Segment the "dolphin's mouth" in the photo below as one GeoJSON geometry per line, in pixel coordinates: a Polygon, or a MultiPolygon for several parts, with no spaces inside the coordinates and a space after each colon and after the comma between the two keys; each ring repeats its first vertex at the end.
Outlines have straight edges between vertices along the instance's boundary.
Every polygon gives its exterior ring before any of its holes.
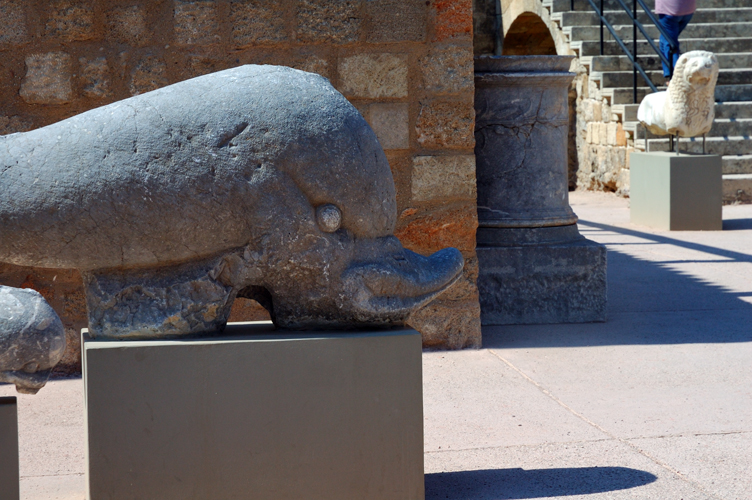
{"type": "Polygon", "coordinates": [[[342,278],[353,302],[353,306],[359,313],[372,316],[376,319],[384,319],[390,322],[401,322],[414,310],[426,304],[449,287],[460,277],[464,264],[464,259],[459,251],[453,248],[446,248],[435,253],[429,257],[425,257],[406,249],[396,252],[377,261],[362,262],[351,265],[343,274],[342,278]]]}
{"type": "Polygon", "coordinates": [[[0,382],[11,383],[15,385],[18,393],[25,394],[36,394],[47,383],[51,370],[49,369],[30,373],[23,371],[8,371],[0,372],[0,382]]]}

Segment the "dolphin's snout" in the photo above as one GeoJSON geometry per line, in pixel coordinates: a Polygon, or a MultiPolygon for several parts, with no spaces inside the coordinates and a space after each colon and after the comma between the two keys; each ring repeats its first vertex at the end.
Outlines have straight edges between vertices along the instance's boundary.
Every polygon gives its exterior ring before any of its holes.
{"type": "Polygon", "coordinates": [[[355,302],[354,306],[363,314],[404,319],[409,312],[427,303],[454,283],[461,274],[464,264],[464,259],[459,251],[453,248],[446,248],[426,257],[405,249],[387,257],[367,262],[356,263],[344,272],[343,279],[355,302]]]}

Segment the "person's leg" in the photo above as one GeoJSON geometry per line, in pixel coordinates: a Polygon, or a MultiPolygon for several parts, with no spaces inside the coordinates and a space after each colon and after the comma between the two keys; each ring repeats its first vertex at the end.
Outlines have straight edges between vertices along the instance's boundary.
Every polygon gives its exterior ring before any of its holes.
{"type": "Polygon", "coordinates": [[[678,39],[680,34],[686,27],[692,18],[693,14],[682,16],[677,16],[677,33],[676,37],[677,49],[673,54],[673,67],[675,67],[678,60],[681,54],[680,43],[678,39]]]}
{"type": "MultiPolygon", "coordinates": [[[[679,32],[678,27],[677,17],[663,14],[658,15],[660,25],[667,36],[666,38],[661,32],[659,43],[659,48],[662,54],[669,63],[674,63],[674,52],[671,48],[670,42],[672,42],[678,46],[678,36],[679,32]]],[[[668,79],[672,76],[673,70],[673,64],[669,65],[662,61],[664,78],[668,79]]]]}

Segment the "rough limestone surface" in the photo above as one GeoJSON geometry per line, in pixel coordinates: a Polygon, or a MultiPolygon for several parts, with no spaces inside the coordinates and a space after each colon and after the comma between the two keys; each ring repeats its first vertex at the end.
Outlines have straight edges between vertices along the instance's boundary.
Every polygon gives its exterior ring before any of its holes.
{"type": "Polygon", "coordinates": [[[719,72],[719,64],[715,54],[705,51],[693,51],[682,54],[677,63],[667,91],[648,94],[642,101],[638,110],[638,120],[651,132],[657,135],[671,135],[685,137],[696,137],[710,132],[715,116],[715,103],[714,94],[719,72]]]}
{"type": "Polygon", "coordinates": [[[0,44],[13,43],[22,43],[28,38],[28,31],[25,25],[25,17],[20,2],[16,0],[0,0],[0,44]]]}
{"type": "Polygon", "coordinates": [[[350,96],[368,98],[395,98],[406,97],[408,93],[408,59],[406,55],[398,54],[384,53],[380,54],[361,54],[345,58],[340,63],[339,71],[342,79],[341,90],[345,95],[350,96]]]}
{"type": "Polygon", "coordinates": [[[413,163],[412,192],[413,201],[425,201],[435,199],[450,199],[454,198],[467,199],[476,199],[475,157],[471,155],[466,156],[419,156],[414,158],[413,163]]]}
{"type": "Polygon", "coordinates": [[[41,129],[0,138],[0,261],[18,265],[82,270],[92,336],[157,338],[221,331],[236,296],[253,298],[266,307],[276,325],[292,328],[346,327],[400,324],[414,310],[429,302],[459,277],[465,261],[458,250],[448,247],[427,258],[404,249],[393,233],[397,217],[394,185],[389,165],[375,135],[358,111],[321,76],[282,67],[248,65],[196,78],[78,115],[41,129]]]}
{"type": "Polygon", "coordinates": [[[367,119],[377,136],[381,144],[384,149],[405,149],[409,148],[409,110],[407,104],[398,103],[394,104],[388,103],[379,103],[369,106],[367,119]]]}
{"type": "Polygon", "coordinates": [[[30,55],[26,59],[27,72],[20,89],[20,94],[24,101],[30,104],[63,104],[73,99],[73,94],[71,70],[71,56],[64,52],[51,52],[47,53],[30,55]]]}
{"type": "Polygon", "coordinates": [[[66,340],[64,328],[60,318],[40,294],[33,290],[0,286],[0,382],[13,383],[19,392],[33,394],[45,385],[52,369],[62,358],[65,350],[66,340]]]}

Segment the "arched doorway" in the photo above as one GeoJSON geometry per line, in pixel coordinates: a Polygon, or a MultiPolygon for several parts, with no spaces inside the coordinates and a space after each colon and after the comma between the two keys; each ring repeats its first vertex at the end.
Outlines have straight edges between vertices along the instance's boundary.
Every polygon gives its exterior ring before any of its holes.
{"type": "Polygon", "coordinates": [[[527,12],[522,12],[514,21],[507,31],[503,41],[502,51],[502,55],[506,56],[511,55],[557,55],[555,43],[547,26],[539,16],[533,13],[527,12]]]}

